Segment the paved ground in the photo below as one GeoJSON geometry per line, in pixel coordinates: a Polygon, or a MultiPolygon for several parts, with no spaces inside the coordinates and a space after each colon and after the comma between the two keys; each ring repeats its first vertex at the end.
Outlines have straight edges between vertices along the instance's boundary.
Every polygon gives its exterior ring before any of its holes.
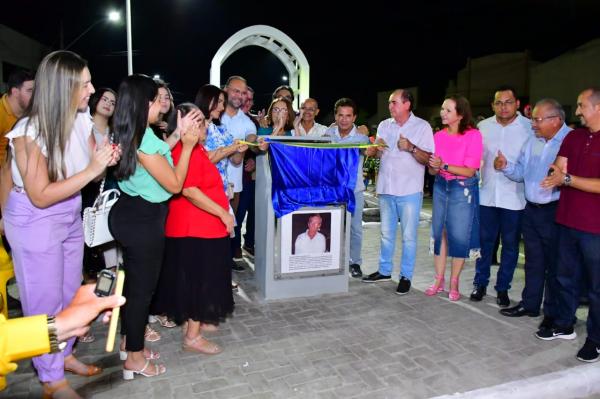
{"type": "MultiPolygon", "coordinates": [[[[532,336],[542,318],[509,319],[498,314],[495,298],[489,295],[480,303],[472,303],[468,299],[475,264],[468,263],[461,279],[462,300],[453,304],[442,294],[436,297],[426,297],[422,292],[433,280],[432,258],[428,253],[429,224],[423,220],[419,233],[418,262],[411,292],[403,297],[394,294],[399,271],[394,271],[395,282],[367,284],[352,279],[348,293],[264,303],[258,300],[251,270],[236,275],[241,285],[234,316],[211,336],[226,349],[222,354],[212,357],[181,352],[181,333],[179,329],[159,329],[164,338],[154,345],[168,369],[165,375],[154,378],[137,377],[132,383],[121,379],[121,364],[116,353],[103,353],[106,327],[94,324],[94,331],[98,339],[94,344],[78,344],[77,354],[83,361],[99,363],[106,371],[96,378],[68,377],[72,384],[86,397],[101,398],[346,398],[425,398],[468,391],[581,366],[574,356],[585,339],[585,323],[578,322],[576,329],[579,336],[575,341],[543,342],[532,336]]],[[[8,377],[9,387],[0,398],[32,398],[40,396],[40,389],[29,362],[20,362],[19,370],[8,377]]],[[[379,248],[379,224],[364,225],[364,272],[376,271],[379,248]]],[[[523,282],[523,269],[517,269],[511,297],[518,300],[523,282]]],[[[597,364],[583,367],[597,368],[597,364]]],[[[585,309],[579,316],[585,318],[585,309]]]]}

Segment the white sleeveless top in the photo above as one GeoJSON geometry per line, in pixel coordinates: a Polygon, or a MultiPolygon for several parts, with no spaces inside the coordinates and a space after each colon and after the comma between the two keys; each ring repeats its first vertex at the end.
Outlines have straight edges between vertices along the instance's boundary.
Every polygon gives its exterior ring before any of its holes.
{"type": "MultiPolygon", "coordinates": [[[[65,151],[65,157],[64,161],[66,169],[66,176],[63,176],[59,169],[59,181],[70,177],[82,171],[89,165],[91,158],[91,152],[89,146],[89,137],[92,133],[93,122],[88,109],[84,112],[78,112],[65,151]]],[[[41,142],[39,136],[36,140],[37,132],[37,128],[35,122],[31,123],[26,127],[29,118],[22,118],[6,136],[10,141],[10,149],[12,154],[11,169],[13,185],[23,188],[23,181],[18,169],[14,153],[14,149],[12,139],[26,135],[35,139],[43,155],[47,157],[47,149],[41,142]]]]}

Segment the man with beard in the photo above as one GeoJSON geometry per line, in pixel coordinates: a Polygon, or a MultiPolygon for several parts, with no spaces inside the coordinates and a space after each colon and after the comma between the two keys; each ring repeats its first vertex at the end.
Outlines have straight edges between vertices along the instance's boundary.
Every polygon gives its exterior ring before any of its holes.
{"type": "MultiPolygon", "coordinates": [[[[242,109],[247,94],[247,84],[245,79],[240,76],[231,76],[227,81],[224,89],[227,94],[227,104],[221,120],[234,140],[245,140],[250,135],[256,135],[257,130],[255,125],[242,109]]],[[[231,205],[234,213],[237,211],[240,195],[243,189],[243,173],[244,163],[237,164],[229,163],[227,173],[228,181],[233,184],[233,190],[234,196],[231,201],[231,205]]],[[[233,248],[237,253],[232,254],[234,259],[241,259],[241,250],[238,244],[238,248],[233,248]]],[[[244,271],[244,268],[232,262],[233,269],[237,271],[244,271]]]]}
{"type": "Polygon", "coordinates": [[[6,148],[9,141],[3,136],[10,131],[15,123],[23,114],[29,105],[31,100],[34,86],[34,76],[29,72],[22,70],[17,70],[10,75],[8,79],[8,89],[7,93],[3,95],[0,101],[0,163],[3,163],[6,156],[6,148]]]}
{"type": "Polygon", "coordinates": [[[578,97],[576,113],[584,127],[571,131],[562,144],[549,176],[542,182],[541,187],[548,189],[559,187],[561,192],[556,215],[558,226],[558,260],[557,269],[558,301],[557,316],[552,327],[542,328],[535,334],[541,340],[573,339],[577,336],[573,328],[578,300],[580,281],[584,280],[588,287],[589,307],[587,322],[587,340],[576,356],[579,361],[594,362],[600,359],[600,220],[600,139],[600,87],[585,89],[578,97]]]}

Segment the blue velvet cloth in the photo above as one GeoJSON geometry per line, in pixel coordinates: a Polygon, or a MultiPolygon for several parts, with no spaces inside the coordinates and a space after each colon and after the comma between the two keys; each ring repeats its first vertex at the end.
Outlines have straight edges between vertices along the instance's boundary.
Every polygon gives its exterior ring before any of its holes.
{"type": "Polygon", "coordinates": [[[334,149],[307,148],[287,146],[283,144],[271,141],[269,148],[272,182],[272,200],[275,216],[279,218],[300,208],[306,206],[315,207],[345,203],[349,212],[353,212],[355,205],[354,190],[356,183],[359,158],[359,150],[354,148],[334,149]]]}

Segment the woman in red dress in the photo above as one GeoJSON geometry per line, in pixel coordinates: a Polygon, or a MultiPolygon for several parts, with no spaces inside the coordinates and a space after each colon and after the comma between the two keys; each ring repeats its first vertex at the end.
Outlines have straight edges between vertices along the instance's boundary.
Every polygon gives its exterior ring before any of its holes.
{"type": "MultiPolygon", "coordinates": [[[[166,241],[165,266],[177,276],[167,309],[168,315],[179,323],[187,321],[183,343],[183,350],[207,354],[216,354],[222,351],[219,346],[205,339],[202,334],[202,330],[214,330],[217,325],[233,312],[234,305],[231,287],[230,246],[230,234],[234,226],[234,218],[229,212],[229,202],[223,189],[223,183],[217,167],[209,160],[207,153],[202,144],[206,137],[206,123],[202,123],[199,134],[201,142],[194,147],[182,193],[172,198],[166,223],[166,241]]],[[[197,107],[189,102],[176,107],[182,116],[197,107]]],[[[173,161],[176,165],[182,150],[180,142],[172,150],[173,161]]]]}

